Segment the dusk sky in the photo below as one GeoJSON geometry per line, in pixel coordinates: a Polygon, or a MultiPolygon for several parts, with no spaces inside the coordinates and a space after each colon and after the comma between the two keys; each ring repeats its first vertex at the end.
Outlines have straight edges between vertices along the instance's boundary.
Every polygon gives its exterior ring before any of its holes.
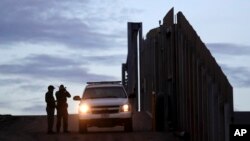
{"type": "MultiPolygon", "coordinates": [[[[159,26],[159,22],[173,6],[176,13],[181,10],[211,52],[234,88],[234,109],[237,111],[250,111],[250,18],[249,13],[250,1],[222,0],[218,1],[214,0],[207,1],[191,0],[187,1],[183,0],[157,0],[153,1],[137,0],[39,0],[0,0],[0,54],[1,58],[0,63],[0,114],[25,115],[42,115],[46,114],[45,108],[46,104],[44,98],[48,85],[55,85],[57,92],[59,84],[64,84],[72,96],[77,95],[82,95],[85,85],[87,81],[117,80],[121,80],[121,64],[126,61],[127,49],[127,22],[143,22],[143,33],[144,37],[149,30],[159,26]]],[[[68,99],[69,105],[69,113],[76,113],[78,102],[73,101],[72,99],[68,99]]]]}

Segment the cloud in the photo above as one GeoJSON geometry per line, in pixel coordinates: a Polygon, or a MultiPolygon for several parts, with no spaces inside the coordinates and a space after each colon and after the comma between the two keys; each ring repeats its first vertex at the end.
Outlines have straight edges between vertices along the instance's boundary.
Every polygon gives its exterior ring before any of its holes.
{"type": "Polygon", "coordinates": [[[103,6],[95,6],[99,4],[86,0],[67,1],[65,0],[37,0],[39,1],[25,0],[21,1],[17,0],[12,1],[6,0],[2,0],[0,3],[0,29],[1,33],[0,40],[0,44],[6,44],[22,42],[30,42],[34,43],[45,42],[57,43],[65,45],[70,48],[81,49],[104,49],[116,47],[121,47],[122,43],[126,37],[126,33],[122,30],[126,29],[126,20],[123,18],[132,12],[137,10],[135,9],[127,8],[122,6],[114,1],[102,3],[103,6]],[[121,29],[121,23],[125,27],[121,29]]]}
{"type": "MultiPolygon", "coordinates": [[[[25,42],[53,42],[63,44],[70,47],[75,47],[84,49],[85,48],[101,48],[99,47],[106,48],[110,46],[109,42],[107,42],[108,38],[101,33],[93,32],[90,27],[89,27],[84,23],[77,19],[66,19],[62,17],[54,17],[51,19],[49,19],[38,21],[34,19],[28,19],[22,20],[22,18],[18,19],[12,19],[9,21],[0,21],[0,30],[2,34],[0,40],[2,43],[25,42]]],[[[20,15],[20,17],[31,16],[29,15],[20,15]]],[[[31,10],[30,13],[34,13],[31,10]]]]}
{"type": "Polygon", "coordinates": [[[125,54],[120,56],[122,48],[126,48],[126,28],[127,20],[131,14],[142,12],[139,9],[123,4],[125,2],[112,0],[110,1],[97,0],[93,1],[89,0],[76,0],[72,1],[64,0],[10,0],[0,0],[0,48],[5,51],[0,54],[5,59],[1,60],[0,67],[0,82],[1,87],[0,98],[0,102],[20,96],[20,92],[23,96],[18,105],[12,107],[12,103],[2,103],[2,106],[6,104],[5,108],[8,112],[8,108],[19,113],[26,110],[34,112],[42,107],[40,102],[32,105],[28,102],[30,97],[41,99],[37,96],[45,91],[48,84],[56,84],[60,82],[67,83],[77,88],[80,85],[87,81],[117,80],[112,71],[109,75],[109,70],[103,70],[103,75],[101,70],[94,72],[93,66],[109,68],[113,69],[121,64],[126,58],[125,54]],[[4,94],[7,93],[7,98],[4,94]]]}
{"type": "Polygon", "coordinates": [[[211,51],[212,52],[216,54],[231,55],[238,56],[245,55],[249,56],[250,52],[250,46],[246,45],[235,44],[227,43],[209,43],[205,45],[207,45],[207,46],[211,51]]]}
{"type": "Polygon", "coordinates": [[[45,104],[38,104],[36,105],[28,106],[21,109],[22,111],[23,112],[30,115],[35,114],[40,114],[44,113],[46,106],[45,104]]]}
{"type": "Polygon", "coordinates": [[[0,86],[6,86],[18,84],[20,84],[25,80],[18,78],[1,78],[0,81],[0,86]]]}
{"type": "Polygon", "coordinates": [[[107,66],[112,65],[112,66],[116,65],[120,65],[125,61],[126,55],[107,55],[103,56],[87,56],[81,57],[89,63],[94,63],[92,62],[104,65],[109,65],[107,66]]]}
{"type": "Polygon", "coordinates": [[[4,101],[0,101],[0,107],[2,108],[7,106],[5,105],[9,105],[9,102],[4,101]]]}
{"type": "Polygon", "coordinates": [[[10,101],[0,101],[0,108],[1,110],[0,115],[3,114],[13,114],[11,113],[20,107],[15,104],[19,102],[8,100],[10,101]]]}
{"type": "Polygon", "coordinates": [[[29,97],[25,96],[24,98],[23,94],[20,98],[20,93],[15,95],[17,97],[7,100],[3,101],[2,99],[0,102],[0,106],[1,112],[0,114],[6,114],[21,115],[25,114],[24,115],[40,114],[45,114],[46,104],[44,100],[44,95],[35,96],[33,97],[29,97]]]}
{"type": "MultiPolygon", "coordinates": [[[[111,63],[113,58],[109,58],[112,56],[91,57],[90,58],[89,56],[90,60],[86,59],[87,57],[84,59],[79,59],[84,61],[76,61],[73,59],[69,58],[55,57],[47,55],[32,55],[27,57],[20,61],[22,63],[18,64],[1,64],[0,67],[0,73],[5,75],[18,76],[23,76],[28,77],[34,80],[50,80],[57,79],[72,82],[78,83],[82,83],[87,81],[110,80],[116,79],[112,76],[102,75],[92,73],[88,71],[88,68],[81,66],[87,63],[87,61],[86,60],[95,62],[97,60],[102,59],[101,61],[105,63],[111,63]]],[[[119,56],[115,56],[116,59],[119,56]]],[[[11,79],[7,81],[11,82],[11,79]]],[[[0,81],[0,83],[5,83],[3,82],[0,81]]]]}
{"type": "Polygon", "coordinates": [[[229,78],[229,80],[231,80],[233,86],[236,87],[249,87],[250,85],[250,69],[247,67],[232,67],[224,64],[222,65],[221,65],[223,69],[229,78]]]}
{"type": "Polygon", "coordinates": [[[216,60],[217,60],[233,86],[237,88],[248,87],[250,86],[250,78],[247,76],[250,76],[250,67],[243,61],[245,60],[249,60],[250,49],[250,45],[246,45],[227,43],[208,43],[207,46],[214,56],[216,56],[216,60]]]}
{"type": "Polygon", "coordinates": [[[19,85],[19,88],[25,90],[26,92],[27,94],[29,90],[30,93],[31,92],[35,92],[35,91],[44,89],[44,85],[34,84],[23,84],[19,85]]]}

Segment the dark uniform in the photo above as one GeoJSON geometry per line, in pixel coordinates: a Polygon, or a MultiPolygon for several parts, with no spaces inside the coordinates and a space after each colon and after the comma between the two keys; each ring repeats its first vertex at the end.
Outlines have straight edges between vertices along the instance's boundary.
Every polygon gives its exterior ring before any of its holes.
{"type": "Polygon", "coordinates": [[[47,129],[49,134],[52,133],[53,133],[53,132],[54,116],[56,104],[55,105],[55,100],[53,94],[54,88],[51,84],[49,87],[48,85],[48,91],[45,95],[45,100],[47,104],[46,110],[47,112],[47,119],[48,129],[47,129]]]}
{"type": "Polygon", "coordinates": [[[63,130],[64,132],[68,132],[68,113],[67,108],[68,106],[67,101],[67,97],[71,97],[70,93],[67,91],[63,85],[62,84],[59,88],[59,91],[56,92],[57,106],[57,132],[60,132],[61,124],[61,120],[63,120],[63,130]]]}

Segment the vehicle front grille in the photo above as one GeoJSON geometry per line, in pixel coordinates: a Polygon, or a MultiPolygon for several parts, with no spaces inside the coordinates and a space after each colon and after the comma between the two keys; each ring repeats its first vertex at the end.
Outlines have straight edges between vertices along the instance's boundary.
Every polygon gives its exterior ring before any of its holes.
{"type": "Polygon", "coordinates": [[[118,113],[119,111],[119,106],[113,105],[115,106],[95,106],[91,107],[92,114],[107,114],[118,113]]]}
{"type": "Polygon", "coordinates": [[[92,108],[119,108],[119,106],[115,105],[110,105],[106,106],[92,106],[92,108]]]}
{"type": "Polygon", "coordinates": [[[116,110],[92,110],[92,114],[107,114],[118,113],[119,111],[119,109],[114,109],[116,110]]]}

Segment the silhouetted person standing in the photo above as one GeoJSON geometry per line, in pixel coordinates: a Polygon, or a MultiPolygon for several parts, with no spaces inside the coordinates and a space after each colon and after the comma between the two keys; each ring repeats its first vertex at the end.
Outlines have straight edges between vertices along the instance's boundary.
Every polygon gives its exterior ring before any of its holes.
{"type": "Polygon", "coordinates": [[[68,130],[68,112],[67,110],[68,106],[67,101],[67,97],[69,97],[70,99],[71,95],[70,94],[63,85],[60,85],[59,89],[60,90],[56,92],[57,106],[57,132],[60,132],[61,124],[61,120],[63,120],[63,131],[66,133],[70,132],[68,130]]]}
{"type": "Polygon", "coordinates": [[[50,85],[49,87],[48,85],[48,91],[45,95],[45,100],[47,104],[46,110],[47,112],[47,120],[48,128],[47,130],[48,134],[52,134],[54,133],[53,130],[54,120],[54,116],[56,104],[55,102],[56,102],[53,95],[54,88],[55,90],[54,86],[50,85]]]}

